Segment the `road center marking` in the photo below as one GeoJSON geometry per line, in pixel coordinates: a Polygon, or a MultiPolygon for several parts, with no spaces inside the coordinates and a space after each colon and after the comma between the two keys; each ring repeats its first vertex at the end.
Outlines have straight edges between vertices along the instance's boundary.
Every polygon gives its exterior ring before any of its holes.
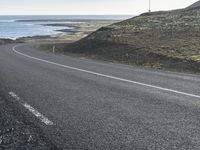
{"type": "Polygon", "coordinates": [[[125,82],[139,85],[160,90],[174,93],[187,96],[196,98],[200,98],[200,95],[197,95],[188,93],[175,90],[161,87],[153,85],[143,83],[135,81],[130,80],[117,77],[113,76],[100,73],[95,72],[82,69],[81,69],[74,67],[69,66],[57,63],[42,59],[27,55],[28,54],[24,54],[16,50],[16,46],[17,47],[21,45],[17,45],[13,47],[12,50],[16,53],[23,56],[33,59],[38,61],[43,62],[65,68],[78,71],[99,76],[112,79],[125,82]]]}
{"type": "Polygon", "coordinates": [[[35,116],[41,120],[44,124],[49,125],[53,125],[53,122],[51,121],[46,117],[39,112],[30,105],[22,100],[20,98],[18,95],[11,91],[10,93],[9,91],[9,95],[16,100],[29,111],[35,116]]]}

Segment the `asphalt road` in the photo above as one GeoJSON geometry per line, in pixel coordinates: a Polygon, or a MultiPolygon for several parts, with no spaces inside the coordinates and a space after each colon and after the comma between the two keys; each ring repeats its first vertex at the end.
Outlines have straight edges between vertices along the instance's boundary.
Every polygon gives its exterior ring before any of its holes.
{"type": "Polygon", "coordinates": [[[0,85],[3,89],[3,94],[8,97],[10,102],[18,105],[18,108],[27,120],[37,126],[39,131],[60,149],[111,149],[115,150],[120,149],[194,149],[200,149],[200,75],[196,75],[180,73],[175,73],[163,71],[147,70],[130,66],[117,64],[98,62],[81,58],[73,58],[66,56],[39,51],[29,46],[17,45],[8,45],[6,46],[0,46],[0,85]]]}

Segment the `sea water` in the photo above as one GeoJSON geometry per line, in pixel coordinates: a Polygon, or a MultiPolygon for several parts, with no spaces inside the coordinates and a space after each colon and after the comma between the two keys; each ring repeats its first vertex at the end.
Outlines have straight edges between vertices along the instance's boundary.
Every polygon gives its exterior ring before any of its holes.
{"type": "Polygon", "coordinates": [[[84,22],[88,20],[120,20],[125,19],[131,17],[129,16],[0,16],[0,38],[16,39],[19,38],[24,37],[41,36],[45,36],[57,34],[63,33],[61,34],[67,34],[60,31],[58,30],[66,29],[73,30],[73,27],[61,26],[46,26],[43,24],[54,24],[58,23],[67,24],[80,23],[84,22]]]}

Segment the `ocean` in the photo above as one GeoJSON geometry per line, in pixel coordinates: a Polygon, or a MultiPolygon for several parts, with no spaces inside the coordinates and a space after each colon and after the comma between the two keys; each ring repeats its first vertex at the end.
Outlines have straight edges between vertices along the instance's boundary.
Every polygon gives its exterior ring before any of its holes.
{"type": "Polygon", "coordinates": [[[0,38],[13,39],[24,37],[41,36],[45,36],[57,34],[68,34],[57,30],[69,29],[69,30],[74,28],[70,26],[69,27],[65,26],[44,26],[44,24],[53,24],[60,23],[64,24],[81,23],[90,20],[123,20],[131,17],[132,16],[108,15],[103,15],[99,16],[91,15],[79,16],[75,15],[77,16],[0,16],[0,38]]]}

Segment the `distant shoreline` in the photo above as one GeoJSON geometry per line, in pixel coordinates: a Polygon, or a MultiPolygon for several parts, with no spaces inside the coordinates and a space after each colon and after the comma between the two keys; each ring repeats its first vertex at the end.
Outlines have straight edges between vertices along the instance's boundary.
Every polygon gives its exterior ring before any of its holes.
{"type": "Polygon", "coordinates": [[[116,22],[118,21],[114,20],[116,21],[110,20],[89,20],[82,22],[76,20],[64,22],[55,22],[57,23],[52,22],[48,22],[48,21],[43,24],[41,24],[41,22],[37,20],[34,21],[38,21],[39,25],[43,26],[56,27],[61,27],[61,29],[56,29],[53,31],[58,32],[58,33],[46,35],[42,35],[26,36],[15,38],[0,38],[0,45],[5,44],[27,42],[31,42],[46,41],[44,42],[53,41],[76,41],[86,36],[100,28],[104,26],[107,26],[116,22]]]}
{"type": "MultiPolygon", "coordinates": [[[[42,16],[0,16],[0,39],[10,39],[15,40],[21,38],[40,36],[54,36],[63,34],[62,36],[65,34],[69,34],[71,35],[75,33],[79,32],[80,27],[80,23],[84,23],[89,25],[94,24],[95,27],[90,26],[89,28],[93,28],[92,31],[87,32],[88,28],[87,30],[86,28],[86,33],[90,33],[94,31],[103,26],[106,26],[113,23],[114,22],[119,22],[119,21],[129,17],[131,16],[121,15],[71,15],[67,16],[67,15],[63,16],[55,15],[56,16],[50,15],[46,15],[42,16]],[[18,32],[15,32],[15,26],[16,27],[16,31],[18,32]],[[72,28],[71,30],[68,28],[72,28]]],[[[83,30],[80,31],[83,32],[83,30]]]]}

